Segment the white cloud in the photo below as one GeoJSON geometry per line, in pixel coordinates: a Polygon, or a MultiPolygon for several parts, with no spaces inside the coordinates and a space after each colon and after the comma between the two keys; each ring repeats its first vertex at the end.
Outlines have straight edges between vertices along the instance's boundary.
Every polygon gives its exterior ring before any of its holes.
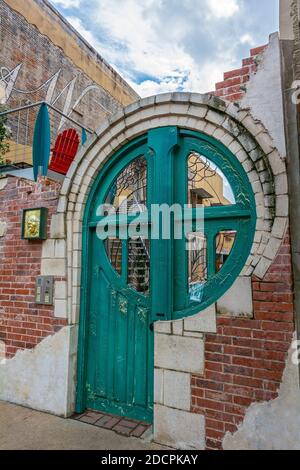
{"type": "MultiPolygon", "coordinates": [[[[185,51],[180,41],[184,36],[189,26],[184,18],[179,15],[176,19],[176,24],[172,23],[172,28],[156,29],[160,26],[159,9],[161,4],[160,0],[145,0],[141,2],[134,0],[97,0],[97,9],[95,8],[94,22],[103,28],[109,40],[101,44],[94,34],[84,28],[81,21],[76,17],[67,18],[71,23],[123,76],[135,89],[142,97],[169,91],[184,90],[206,92],[214,89],[214,83],[222,79],[223,67],[229,66],[228,61],[224,60],[224,53],[208,64],[197,63],[193,57],[185,51]],[[140,83],[136,82],[136,75],[148,76],[140,83]],[[151,77],[156,77],[152,81],[151,77]]],[[[95,25],[94,30],[98,29],[95,25]]]]}
{"type": "Polygon", "coordinates": [[[86,41],[96,49],[102,46],[100,44],[97,40],[90,30],[89,32],[84,26],[83,27],[82,21],[78,18],[74,16],[73,16],[66,17],[67,20],[86,41]]]}
{"type": "MultiPolygon", "coordinates": [[[[256,30],[262,23],[255,24],[255,13],[262,0],[51,0],[60,5],[62,10],[68,6],[80,6],[79,10],[74,9],[67,19],[79,32],[132,86],[142,96],[177,90],[203,92],[213,91],[216,82],[222,81],[224,71],[239,67],[244,49],[246,55],[249,46],[262,44],[256,30]],[[246,5],[254,15],[245,14],[246,5]],[[253,3],[258,7],[253,9],[253,3]]],[[[263,0],[274,4],[274,0],[263,0]]]]}
{"type": "Polygon", "coordinates": [[[208,7],[212,15],[216,17],[217,18],[229,18],[231,17],[238,12],[240,8],[238,0],[207,0],[208,7]]]}
{"type": "Polygon", "coordinates": [[[64,8],[79,8],[80,6],[81,0],[52,0],[52,3],[62,6],[64,8]]]}
{"type": "Polygon", "coordinates": [[[247,44],[252,47],[252,46],[256,45],[256,43],[252,35],[248,33],[245,33],[240,39],[240,43],[243,44],[247,44]]]}

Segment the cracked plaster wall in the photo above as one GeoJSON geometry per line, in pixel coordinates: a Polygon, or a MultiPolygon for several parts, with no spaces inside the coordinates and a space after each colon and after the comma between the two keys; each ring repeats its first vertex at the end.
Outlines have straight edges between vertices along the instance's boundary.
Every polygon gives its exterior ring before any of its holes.
{"type": "Polygon", "coordinates": [[[300,450],[300,404],[299,381],[299,374],[298,365],[293,363],[292,358],[296,350],[291,347],[278,398],[270,402],[256,403],[250,406],[247,412],[244,420],[238,431],[234,434],[227,433],[223,442],[223,448],[226,450],[300,450]]]}
{"type": "Polygon", "coordinates": [[[66,416],[74,411],[74,389],[75,379],[74,375],[77,349],[77,327],[71,326],[67,326],[54,335],[46,338],[32,350],[27,350],[19,351],[14,358],[0,361],[0,400],[11,402],[24,406],[62,416],[66,416]]]}

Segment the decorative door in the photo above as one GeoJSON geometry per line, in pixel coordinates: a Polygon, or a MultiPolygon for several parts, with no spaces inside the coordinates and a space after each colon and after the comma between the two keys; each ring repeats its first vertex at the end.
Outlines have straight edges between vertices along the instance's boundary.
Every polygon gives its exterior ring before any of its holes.
{"type": "Polygon", "coordinates": [[[148,421],[152,419],[153,405],[154,341],[153,326],[155,322],[182,318],[196,314],[217,300],[232,284],[242,269],[249,254],[253,240],[256,216],[253,192],[245,172],[234,156],[222,145],[202,134],[173,127],[166,127],[153,130],[122,148],[102,169],[91,193],[86,209],[83,238],[83,260],[77,412],[89,408],[148,421]],[[169,215],[169,220],[163,220],[164,209],[169,215]]]}

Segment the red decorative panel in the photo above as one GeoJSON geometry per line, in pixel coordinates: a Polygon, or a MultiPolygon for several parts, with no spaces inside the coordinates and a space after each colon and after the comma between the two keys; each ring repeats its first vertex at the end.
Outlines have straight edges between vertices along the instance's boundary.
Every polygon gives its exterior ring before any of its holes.
{"type": "Polygon", "coordinates": [[[70,128],[66,130],[59,134],[57,138],[53,149],[52,150],[52,156],[51,161],[48,169],[61,174],[66,175],[70,166],[74,159],[77,153],[80,142],[79,136],[75,129],[70,128]]]}

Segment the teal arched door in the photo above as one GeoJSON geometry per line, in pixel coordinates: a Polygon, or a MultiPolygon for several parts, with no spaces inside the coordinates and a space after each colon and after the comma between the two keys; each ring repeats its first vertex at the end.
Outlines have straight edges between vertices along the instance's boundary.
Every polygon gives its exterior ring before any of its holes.
{"type": "Polygon", "coordinates": [[[83,238],[83,263],[78,369],[77,412],[89,408],[148,421],[152,420],[153,402],[154,341],[153,322],[183,318],[200,312],[224,294],[241,271],[249,255],[254,236],[256,216],[254,198],[247,176],[237,159],[221,144],[202,134],[173,127],[166,127],[152,130],[124,147],[113,156],[100,172],[92,190],[85,213],[83,238]],[[170,223],[166,228],[162,210],[169,209],[170,223]]]}

